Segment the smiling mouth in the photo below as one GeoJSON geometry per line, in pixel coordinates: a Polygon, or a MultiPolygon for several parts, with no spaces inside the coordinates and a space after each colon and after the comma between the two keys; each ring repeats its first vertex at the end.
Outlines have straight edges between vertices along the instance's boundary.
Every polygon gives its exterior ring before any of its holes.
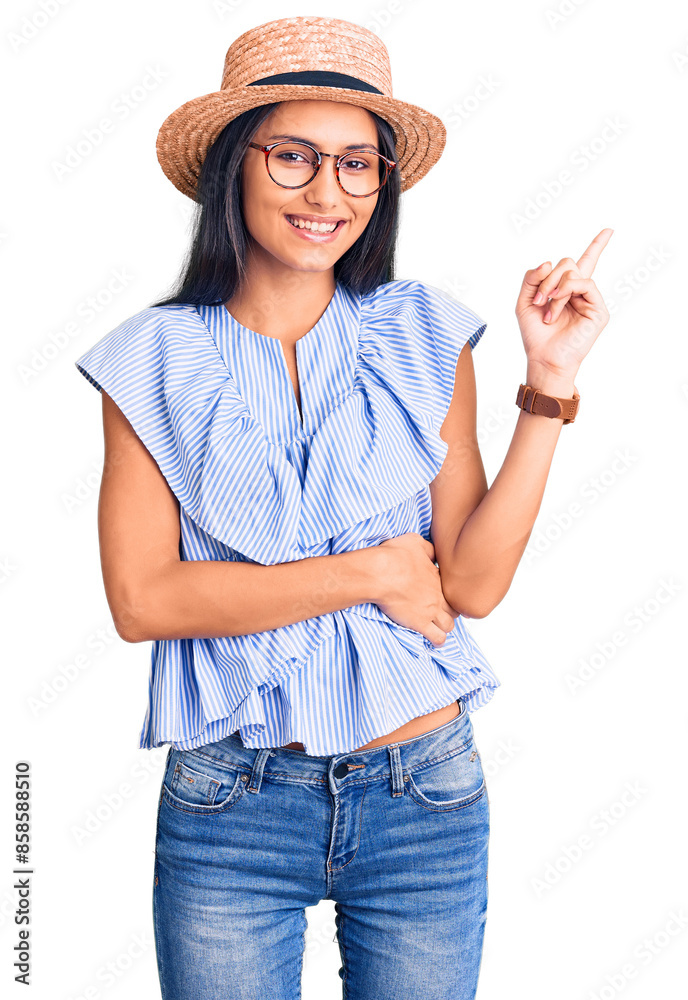
{"type": "Polygon", "coordinates": [[[295,221],[299,218],[286,215],[287,222],[295,229],[316,236],[326,236],[335,234],[345,223],[345,220],[340,220],[335,224],[328,224],[325,228],[321,229],[319,224],[314,224],[307,220],[295,221]]]}

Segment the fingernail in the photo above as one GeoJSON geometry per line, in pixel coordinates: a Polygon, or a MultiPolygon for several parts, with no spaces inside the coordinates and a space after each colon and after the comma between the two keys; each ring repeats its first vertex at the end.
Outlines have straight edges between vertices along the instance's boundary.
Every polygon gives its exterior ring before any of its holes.
{"type": "Polygon", "coordinates": [[[543,297],[542,293],[538,292],[534,298],[533,301],[534,304],[539,304],[541,301],[543,297]]]}

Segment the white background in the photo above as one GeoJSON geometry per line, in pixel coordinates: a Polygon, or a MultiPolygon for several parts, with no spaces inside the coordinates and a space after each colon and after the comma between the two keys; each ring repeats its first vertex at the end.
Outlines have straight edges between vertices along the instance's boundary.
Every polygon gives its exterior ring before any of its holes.
{"type": "MultiPolygon", "coordinates": [[[[137,750],[146,697],[150,644],[126,644],[114,632],[102,585],[95,518],[103,447],[100,397],[74,366],[74,359],[120,322],[167,292],[186,249],[190,202],[168,182],[156,161],[155,138],[163,119],[184,101],[219,88],[225,52],[237,35],[263,22],[297,13],[343,16],[377,30],[390,51],[395,96],[439,113],[449,128],[445,154],[423,181],[403,196],[398,277],[415,277],[449,290],[486,320],[489,328],[475,351],[482,450],[490,484],[500,469],[519,413],[513,402],[527,368],[514,308],[525,269],[580,253],[604,226],[615,230],[594,275],[612,316],[578,373],[581,407],[575,424],[563,428],[532,539],[506,599],[486,618],[468,624],[503,683],[491,703],[471,716],[489,782],[492,823],[489,908],[478,1000],[608,1000],[685,997],[688,896],[686,873],[686,663],[685,426],[688,413],[685,288],[688,19],[684,5],[663,0],[638,5],[615,0],[460,4],[413,0],[318,3],[48,0],[4,5],[2,15],[4,121],[2,205],[4,505],[0,601],[4,617],[0,877],[0,975],[14,997],[27,995],[12,980],[16,940],[12,803],[15,761],[32,762],[32,996],[38,1000],[159,997],[150,911],[156,806],[165,750],[137,750]],[[116,127],[72,169],[60,171],[70,149],[108,115],[116,127]],[[138,94],[152,67],[161,78],[124,119],[111,114],[120,94],[138,94]],[[87,298],[100,302],[92,321],[82,319],[87,298]],[[547,195],[564,168],[573,183],[547,195]],[[573,689],[570,680],[592,661],[586,680],[573,689]],[[115,274],[127,276],[121,291],[108,291],[115,274]]],[[[304,979],[305,1000],[341,997],[332,902],[310,908],[304,979]]]]}

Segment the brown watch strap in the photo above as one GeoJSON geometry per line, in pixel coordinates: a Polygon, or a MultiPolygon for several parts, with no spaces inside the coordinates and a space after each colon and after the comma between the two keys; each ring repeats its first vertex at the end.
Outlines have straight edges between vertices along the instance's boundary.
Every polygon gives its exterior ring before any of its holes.
{"type": "Polygon", "coordinates": [[[515,405],[527,412],[539,415],[562,418],[564,424],[574,422],[579,406],[580,397],[574,384],[574,394],[572,398],[562,398],[548,395],[528,385],[520,384],[515,405]]]}

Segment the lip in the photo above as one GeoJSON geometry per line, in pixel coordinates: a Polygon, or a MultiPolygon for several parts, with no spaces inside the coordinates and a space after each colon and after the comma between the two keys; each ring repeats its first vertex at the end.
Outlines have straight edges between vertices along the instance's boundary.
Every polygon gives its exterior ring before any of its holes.
{"type": "Polygon", "coordinates": [[[291,231],[301,238],[310,242],[323,243],[329,243],[334,241],[347,223],[344,221],[340,221],[335,230],[330,233],[313,233],[309,230],[305,228],[300,228],[293,226],[285,215],[285,223],[291,231]]]}

